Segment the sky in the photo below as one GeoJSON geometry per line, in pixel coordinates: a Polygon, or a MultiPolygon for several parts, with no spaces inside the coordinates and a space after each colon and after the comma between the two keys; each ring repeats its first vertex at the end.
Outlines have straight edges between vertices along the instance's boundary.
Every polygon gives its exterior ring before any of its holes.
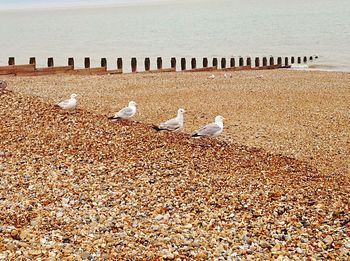
{"type": "Polygon", "coordinates": [[[151,2],[160,2],[158,1],[164,2],[169,0],[0,0],[0,10],[15,9],[39,8],[56,7],[84,6],[105,5],[115,4],[118,5],[124,5],[144,3],[151,2]]]}

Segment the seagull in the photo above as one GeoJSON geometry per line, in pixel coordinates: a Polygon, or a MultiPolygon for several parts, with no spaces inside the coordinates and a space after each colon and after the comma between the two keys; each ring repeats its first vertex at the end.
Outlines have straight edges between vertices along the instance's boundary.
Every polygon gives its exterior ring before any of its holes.
{"type": "Polygon", "coordinates": [[[179,108],[177,112],[177,116],[162,123],[158,126],[154,126],[154,130],[155,129],[158,131],[163,131],[161,130],[168,131],[177,131],[182,129],[184,124],[184,115],[185,111],[183,108],[179,108]]]}
{"type": "Polygon", "coordinates": [[[7,86],[7,82],[2,80],[0,80],[0,92],[4,91],[5,90],[7,86]]]}
{"type": "Polygon", "coordinates": [[[208,79],[215,79],[215,75],[214,74],[210,74],[212,75],[208,76],[208,79]]]}
{"type": "Polygon", "coordinates": [[[123,119],[128,119],[134,116],[136,112],[136,102],[132,101],[130,101],[127,107],[124,108],[114,114],[114,116],[110,117],[108,118],[112,120],[123,119]]]}
{"type": "Polygon", "coordinates": [[[63,109],[67,110],[71,109],[75,109],[75,108],[77,104],[77,99],[76,101],[77,94],[71,94],[70,99],[65,100],[55,105],[63,109]]]}
{"type": "Polygon", "coordinates": [[[204,126],[201,128],[195,131],[192,135],[192,137],[197,137],[206,136],[215,137],[219,135],[223,130],[223,122],[224,118],[220,115],[215,117],[215,122],[204,126]]]}

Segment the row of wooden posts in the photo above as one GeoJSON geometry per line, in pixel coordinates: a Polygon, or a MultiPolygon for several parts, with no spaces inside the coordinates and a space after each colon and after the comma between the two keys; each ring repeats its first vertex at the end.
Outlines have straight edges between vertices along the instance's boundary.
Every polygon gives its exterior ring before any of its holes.
{"type": "MultiPolygon", "coordinates": [[[[244,58],[240,56],[238,59],[233,57],[228,60],[225,58],[221,58],[219,67],[219,58],[213,58],[210,67],[208,58],[202,58],[202,67],[198,68],[196,58],[191,58],[190,63],[190,69],[187,68],[187,62],[186,58],[181,58],[180,63],[181,71],[192,72],[199,71],[228,70],[244,70],[267,69],[290,68],[290,65],[296,63],[300,64],[305,63],[309,60],[317,59],[317,56],[292,57],[278,57],[276,62],[274,56],[261,58],[256,56],[254,62],[254,68],[252,65],[252,61],[251,57],[244,58]]],[[[90,58],[86,57],[84,60],[84,68],[80,69],[75,69],[74,58],[68,58],[68,66],[54,66],[54,59],[51,57],[47,59],[47,68],[36,68],[36,58],[32,56],[29,60],[29,64],[25,65],[15,65],[15,57],[9,57],[8,66],[0,66],[0,75],[12,74],[15,75],[41,75],[62,73],[81,74],[118,74],[123,73],[123,62],[122,58],[117,58],[117,68],[114,70],[107,70],[107,58],[101,58],[101,67],[91,68],[90,58]]],[[[161,57],[158,57],[156,61],[157,66],[157,70],[151,70],[151,62],[150,58],[145,58],[144,63],[145,72],[172,72],[176,71],[177,61],[175,57],[171,58],[171,67],[163,69],[163,61],[161,57]]],[[[131,58],[131,72],[138,72],[138,62],[136,58],[131,58]]]]}

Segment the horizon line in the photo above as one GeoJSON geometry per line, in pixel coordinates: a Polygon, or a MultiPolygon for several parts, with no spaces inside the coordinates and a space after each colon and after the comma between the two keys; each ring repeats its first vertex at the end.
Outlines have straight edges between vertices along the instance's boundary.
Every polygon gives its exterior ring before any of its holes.
{"type": "Polygon", "coordinates": [[[61,10],[72,9],[83,8],[116,7],[137,6],[141,6],[157,4],[165,4],[173,2],[188,2],[184,0],[137,0],[132,2],[128,2],[124,1],[118,3],[116,2],[112,2],[108,1],[100,3],[96,2],[91,3],[81,3],[83,2],[75,3],[70,2],[64,3],[55,3],[47,4],[49,3],[37,4],[33,4],[27,5],[29,4],[20,5],[22,4],[4,6],[0,6],[0,12],[23,11],[47,10],[56,10],[60,9],[61,10]]]}

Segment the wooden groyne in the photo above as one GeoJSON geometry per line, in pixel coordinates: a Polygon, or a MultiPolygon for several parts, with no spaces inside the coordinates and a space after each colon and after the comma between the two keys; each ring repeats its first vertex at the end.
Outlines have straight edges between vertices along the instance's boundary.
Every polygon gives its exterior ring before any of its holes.
{"type": "MultiPolygon", "coordinates": [[[[219,59],[214,57],[211,61],[211,65],[207,57],[203,58],[200,66],[195,57],[187,61],[185,57],[180,59],[179,71],[177,68],[177,57],[172,57],[170,61],[170,68],[163,68],[163,60],[161,57],[157,57],[156,62],[156,69],[151,69],[151,58],[144,58],[144,70],[140,71],[138,68],[138,62],[136,57],[131,58],[130,65],[131,73],[145,73],[168,72],[174,72],[178,71],[183,72],[224,71],[259,70],[289,68],[296,62],[299,64],[306,63],[318,58],[317,56],[291,57],[279,57],[275,58],[271,56],[269,57],[255,57],[253,63],[251,57],[241,57],[235,58],[233,57],[228,60],[224,58],[219,59]]],[[[32,56],[29,60],[29,64],[24,64],[16,65],[14,57],[9,57],[7,66],[0,66],[0,75],[29,76],[35,76],[57,74],[73,74],[88,75],[119,74],[123,73],[123,58],[117,58],[116,63],[116,68],[112,70],[107,69],[107,58],[101,58],[100,65],[99,67],[91,67],[91,62],[89,57],[84,58],[84,68],[75,68],[75,62],[73,57],[68,58],[68,66],[55,66],[53,57],[49,57],[47,60],[47,67],[37,67],[36,58],[32,56]]]]}

